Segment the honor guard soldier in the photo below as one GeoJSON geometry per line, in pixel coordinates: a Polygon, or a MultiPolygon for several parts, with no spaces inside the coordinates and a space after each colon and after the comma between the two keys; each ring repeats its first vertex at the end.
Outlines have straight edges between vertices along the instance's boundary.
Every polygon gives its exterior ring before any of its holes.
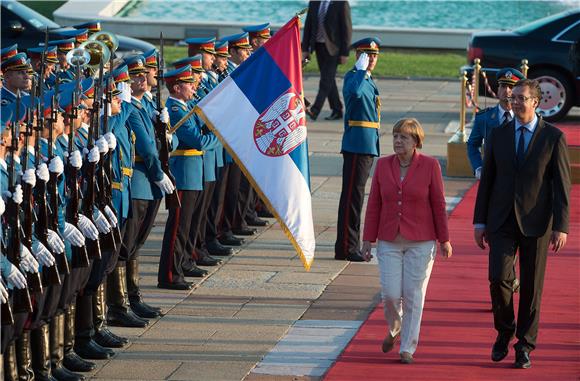
{"type": "Polygon", "coordinates": [[[27,54],[30,60],[31,65],[34,71],[40,76],[41,68],[44,64],[44,77],[42,80],[45,85],[45,91],[49,90],[54,87],[55,81],[55,73],[56,66],[59,62],[57,55],[57,47],[53,46],[45,47],[42,46],[38,47],[27,49],[27,54]],[[45,52],[44,61],[42,63],[42,56],[45,52]]]}
{"type": "Polygon", "coordinates": [[[141,101],[142,104],[147,110],[152,119],[152,120],[156,119],[156,100],[152,93],[153,89],[158,86],[157,81],[157,49],[152,49],[142,54],[146,71],[147,86],[147,90],[144,95],[141,101]]]}
{"type": "Polygon", "coordinates": [[[261,47],[263,44],[271,38],[270,27],[270,23],[264,23],[266,24],[255,25],[242,28],[243,31],[248,33],[249,37],[250,43],[254,51],[261,47]]]}
{"type": "Polygon", "coordinates": [[[499,101],[496,106],[487,108],[477,113],[474,119],[472,130],[467,143],[467,148],[469,160],[476,178],[480,180],[482,165],[482,147],[484,142],[490,134],[492,129],[496,128],[512,120],[514,116],[511,102],[508,100],[512,93],[512,89],[517,81],[526,77],[519,71],[512,68],[505,68],[498,71],[496,76],[498,84],[498,92],[497,96],[499,101]]]}
{"type": "Polygon", "coordinates": [[[49,41],[48,46],[57,46],[57,56],[59,63],[59,69],[56,74],[61,82],[61,83],[72,82],[75,78],[75,73],[71,70],[66,58],[67,53],[75,47],[75,38],[66,39],[49,41]]]}
{"type": "Polygon", "coordinates": [[[73,25],[73,28],[82,30],[86,29],[89,37],[93,34],[97,33],[101,31],[101,26],[100,21],[94,20],[92,21],[91,21],[79,24],[73,25]]]}
{"type": "Polygon", "coordinates": [[[192,57],[200,53],[202,57],[202,66],[204,71],[202,75],[200,84],[198,88],[197,94],[202,98],[218,84],[218,79],[217,74],[213,72],[213,64],[215,60],[215,38],[191,38],[184,40],[188,45],[188,56],[192,57]]]}
{"type": "Polygon", "coordinates": [[[341,152],[343,156],[343,174],[341,195],[339,203],[337,229],[337,239],[335,245],[335,260],[365,261],[360,254],[360,221],[361,211],[364,199],[365,186],[375,157],[380,155],[379,140],[380,116],[380,101],[378,88],[371,75],[378,59],[380,42],[377,38],[366,38],[355,42],[352,46],[356,51],[357,61],[355,67],[345,74],[343,89],[343,96],[346,106],[344,117],[344,131],[341,152]]]}
{"type": "Polygon", "coordinates": [[[0,66],[4,77],[3,86],[0,91],[1,105],[4,106],[10,103],[14,103],[16,100],[16,92],[19,91],[23,92],[30,88],[31,84],[30,76],[28,70],[30,66],[25,53],[19,53],[4,61],[3,60],[0,66]]]}
{"type": "MultiPolygon", "coordinates": [[[[194,275],[189,273],[192,268],[187,268],[186,258],[189,253],[186,252],[186,246],[189,239],[191,225],[194,219],[200,217],[193,214],[203,189],[203,150],[212,149],[220,143],[212,133],[202,134],[203,122],[195,115],[191,115],[175,133],[179,140],[179,145],[170,158],[170,168],[175,177],[178,192],[181,202],[181,208],[170,208],[168,217],[163,242],[158,274],[158,287],[168,289],[187,290],[191,288],[191,283],[185,280],[185,276],[194,275]]],[[[187,102],[193,98],[201,76],[201,71],[192,72],[190,65],[185,67],[167,72],[164,76],[170,95],[166,103],[170,118],[171,125],[175,125],[179,121],[191,110],[187,102]]]]}

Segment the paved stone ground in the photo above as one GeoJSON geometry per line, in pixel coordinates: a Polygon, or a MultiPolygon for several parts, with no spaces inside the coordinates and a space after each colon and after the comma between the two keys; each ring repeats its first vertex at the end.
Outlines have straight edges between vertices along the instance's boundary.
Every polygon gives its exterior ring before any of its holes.
{"type": "MultiPolygon", "coordinates": [[[[310,272],[305,272],[300,261],[278,225],[274,221],[219,267],[209,268],[211,275],[197,282],[196,288],[189,293],[156,289],[156,273],[166,215],[163,209],[157,218],[155,227],[142,253],[141,282],[146,301],[164,308],[168,315],[151,322],[146,329],[112,329],[117,333],[130,338],[131,343],[110,360],[98,362],[98,368],[90,375],[93,380],[243,380],[253,381],[276,380],[319,380],[341,351],[378,301],[378,273],[375,264],[350,264],[333,260],[333,248],[336,232],[337,207],[340,194],[342,158],[339,153],[343,127],[342,122],[327,122],[322,118],[330,113],[324,109],[318,121],[309,123],[312,195],[317,243],[316,257],[310,272]]],[[[397,119],[407,116],[416,118],[422,123],[427,136],[423,152],[438,157],[445,172],[446,143],[452,134],[444,132],[450,122],[459,120],[459,81],[379,80],[382,104],[381,152],[391,154],[391,127],[397,119]]],[[[455,179],[445,178],[446,195],[451,207],[472,183],[472,179],[455,179]]],[[[314,100],[319,79],[312,77],[306,79],[304,84],[307,98],[314,100]]]]}

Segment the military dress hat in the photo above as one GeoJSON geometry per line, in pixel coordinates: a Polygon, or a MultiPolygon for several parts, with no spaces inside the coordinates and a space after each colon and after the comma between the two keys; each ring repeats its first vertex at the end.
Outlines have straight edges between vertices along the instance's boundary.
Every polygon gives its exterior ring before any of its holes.
{"type": "Polygon", "coordinates": [[[51,46],[56,46],[59,52],[66,53],[75,48],[75,39],[73,38],[68,38],[70,39],[65,39],[48,41],[48,45],[51,46]]]}
{"type": "Polygon", "coordinates": [[[229,46],[228,41],[218,40],[215,44],[215,48],[216,54],[217,56],[226,57],[232,57],[229,53],[229,46]]]}
{"type": "Polygon", "coordinates": [[[364,38],[354,43],[350,46],[357,51],[365,52],[371,54],[379,54],[381,40],[375,37],[367,37],[369,38],[364,38]]]}
{"type": "Polygon", "coordinates": [[[193,76],[190,64],[164,73],[164,77],[165,81],[171,85],[181,82],[189,83],[193,83],[195,81],[193,76]]]}
{"type": "Polygon", "coordinates": [[[85,94],[91,89],[94,94],[94,79],[91,77],[83,79],[80,83],[76,80],[60,85],[60,91],[61,95],[60,102],[61,107],[65,108],[68,113],[72,104],[73,93],[76,89],[78,83],[79,89],[81,93],[81,97],[79,100],[87,97],[85,94]]]}
{"type": "Polygon", "coordinates": [[[191,57],[187,57],[183,59],[173,62],[172,65],[173,66],[177,69],[179,69],[185,66],[189,65],[192,71],[195,72],[204,72],[204,70],[202,66],[202,57],[201,53],[191,57]]]}
{"type": "Polygon", "coordinates": [[[188,55],[191,56],[201,52],[207,52],[205,53],[215,54],[215,47],[214,49],[216,39],[212,37],[213,38],[189,38],[184,41],[188,44],[188,55]]]}
{"type": "Polygon", "coordinates": [[[101,26],[100,21],[95,20],[83,23],[74,25],[72,26],[76,29],[87,29],[88,34],[90,35],[101,31],[101,26]]]}
{"type": "Polygon", "coordinates": [[[88,39],[88,29],[84,28],[82,29],[74,29],[66,31],[59,32],[58,35],[63,37],[66,38],[75,38],[76,43],[82,43],[87,41],[88,39]]]}
{"type": "Polygon", "coordinates": [[[267,39],[271,38],[270,29],[270,23],[266,23],[264,24],[249,26],[242,28],[243,32],[248,32],[250,38],[255,38],[257,37],[267,39]]]}
{"type": "Polygon", "coordinates": [[[30,66],[29,61],[25,53],[21,52],[6,60],[7,61],[2,61],[1,66],[1,71],[6,72],[11,70],[14,71],[18,71],[27,70],[30,66]]]}
{"type": "Polygon", "coordinates": [[[226,36],[221,38],[222,41],[227,41],[229,45],[229,48],[233,48],[252,49],[252,46],[250,45],[248,32],[244,32],[242,33],[226,36]]]}
{"type": "Polygon", "coordinates": [[[496,76],[498,84],[514,85],[520,80],[526,78],[521,72],[515,69],[511,68],[503,68],[497,72],[496,76]]]}
{"type": "Polygon", "coordinates": [[[144,66],[147,68],[157,68],[157,51],[156,49],[152,49],[142,54],[142,56],[144,59],[144,66]]]}
{"type": "Polygon", "coordinates": [[[15,44],[14,45],[4,48],[0,50],[0,60],[3,62],[8,59],[14,56],[18,53],[18,46],[19,45],[15,44]]]}
{"type": "Polygon", "coordinates": [[[29,58],[34,59],[41,59],[43,52],[47,51],[45,57],[46,62],[51,63],[59,63],[57,55],[57,46],[50,46],[46,47],[42,46],[36,47],[27,49],[27,53],[29,58]]]}
{"type": "Polygon", "coordinates": [[[125,59],[125,64],[127,65],[128,71],[130,75],[137,75],[145,73],[149,72],[148,71],[148,70],[145,66],[145,62],[144,58],[140,55],[136,55],[136,56],[129,57],[125,59]]]}
{"type": "Polygon", "coordinates": [[[118,83],[123,82],[128,82],[131,80],[129,74],[128,67],[126,64],[122,64],[124,65],[119,66],[112,71],[112,74],[114,81],[118,83]]]}

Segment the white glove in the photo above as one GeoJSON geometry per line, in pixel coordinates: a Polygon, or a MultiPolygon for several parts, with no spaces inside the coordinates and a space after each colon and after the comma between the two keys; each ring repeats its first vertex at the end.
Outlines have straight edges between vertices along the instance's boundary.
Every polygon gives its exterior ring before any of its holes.
{"type": "Polygon", "coordinates": [[[0,216],[3,215],[3,214],[5,210],[5,205],[4,201],[1,196],[0,199],[0,216]]]}
{"type": "Polygon", "coordinates": [[[111,229],[111,226],[101,211],[95,208],[93,215],[93,220],[99,232],[103,234],[109,233],[111,229]]]}
{"type": "Polygon", "coordinates": [[[481,178],[482,167],[478,167],[475,171],[475,176],[477,180],[480,180],[481,178]]]}
{"type": "Polygon", "coordinates": [[[131,88],[129,84],[125,82],[120,82],[122,83],[117,84],[117,89],[121,91],[121,94],[119,94],[120,99],[124,102],[131,103],[131,88]]]}
{"type": "Polygon", "coordinates": [[[47,165],[44,163],[40,163],[37,168],[36,172],[37,178],[45,182],[48,182],[50,177],[47,165]]]}
{"type": "Polygon", "coordinates": [[[89,219],[85,216],[79,213],[78,218],[79,216],[78,226],[84,236],[91,240],[95,240],[98,239],[98,231],[97,229],[90,219],[89,219]]]}
{"type": "Polygon", "coordinates": [[[115,214],[108,205],[106,205],[103,210],[110,224],[113,228],[117,227],[118,220],[115,214]]]}
{"type": "Polygon", "coordinates": [[[51,173],[55,173],[58,176],[62,174],[64,170],[64,165],[62,160],[59,156],[55,156],[50,160],[48,168],[51,173]]]}
{"type": "Polygon", "coordinates": [[[64,232],[64,236],[65,240],[71,244],[73,246],[80,247],[84,246],[85,242],[85,239],[82,233],[73,225],[67,222],[65,222],[64,232]]]}
{"type": "Polygon", "coordinates": [[[71,166],[77,169],[80,169],[82,166],[82,157],[79,150],[76,150],[72,152],[69,157],[69,162],[71,166]]]}
{"type": "Polygon", "coordinates": [[[36,177],[35,172],[33,168],[28,168],[24,173],[22,176],[22,181],[28,184],[32,187],[34,187],[36,183],[36,177]]]}
{"type": "Polygon", "coordinates": [[[12,285],[13,288],[19,289],[23,289],[27,287],[27,284],[26,279],[24,276],[17,267],[10,263],[10,268],[9,273],[6,277],[6,280],[9,286],[12,285]]]}
{"type": "Polygon", "coordinates": [[[364,53],[361,53],[358,59],[355,64],[355,68],[358,70],[367,70],[369,63],[369,58],[368,54],[363,52],[364,53]]]}
{"type": "Polygon", "coordinates": [[[0,302],[1,304],[5,304],[8,300],[8,293],[6,289],[2,283],[0,281],[0,302]]]}
{"type": "Polygon", "coordinates": [[[107,142],[108,146],[111,151],[115,150],[117,143],[117,142],[116,138],[114,134],[110,132],[106,132],[108,133],[104,134],[104,137],[107,142]]]}
{"type": "Polygon", "coordinates": [[[26,246],[22,246],[22,248],[20,260],[21,260],[20,265],[20,269],[24,272],[33,273],[37,273],[38,271],[39,265],[35,258],[32,255],[26,246]]]}
{"type": "Polygon", "coordinates": [[[88,152],[88,159],[90,163],[96,163],[98,162],[100,157],[99,148],[95,146],[88,152]]]}
{"type": "Polygon", "coordinates": [[[33,254],[36,258],[40,265],[47,267],[52,267],[55,263],[55,258],[45,246],[39,241],[35,241],[32,248],[33,250],[33,254]]]}
{"type": "Polygon", "coordinates": [[[11,198],[12,198],[13,202],[17,204],[18,204],[22,203],[23,199],[23,195],[22,188],[20,184],[17,184],[15,187],[14,192],[6,191],[5,190],[3,194],[6,199],[11,198]]]}
{"type": "Polygon", "coordinates": [[[63,253],[65,249],[65,245],[64,243],[58,234],[54,231],[50,229],[47,229],[48,233],[48,237],[47,241],[49,245],[53,252],[58,253],[63,253]]]}
{"type": "Polygon", "coordinates": [[[167,175],[164,172],[163,177],[160,181],[155,181],[155,183],[161,190],[163,192],[166,194],[170,194],[174,192],[175,189],[173,184],[167,175]]]}
{"type": "Polygon", "coordinates": [[[107,153],[109,150],[109,148],[106,140],[102,135],[96,142],[95,144],[98,148],[100,153],[107,153]]]}
{"type": "Polygon", "coordinates": [[[166,107],[164,107],[161,112],[160,117],[161,122],[167,124],[169,123],[169,116],[168,111],[166,107]]]}

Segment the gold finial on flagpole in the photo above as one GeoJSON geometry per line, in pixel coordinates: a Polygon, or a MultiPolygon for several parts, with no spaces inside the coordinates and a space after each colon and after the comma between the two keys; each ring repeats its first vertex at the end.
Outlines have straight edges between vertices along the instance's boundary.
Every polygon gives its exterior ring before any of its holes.
{"type": "Polygon", "coordinates": [[[299,11],[296,13],[296,17],[300,17],[306,14],[308,10],[308,8],[303,8],[303,9],[299,11]]]}

